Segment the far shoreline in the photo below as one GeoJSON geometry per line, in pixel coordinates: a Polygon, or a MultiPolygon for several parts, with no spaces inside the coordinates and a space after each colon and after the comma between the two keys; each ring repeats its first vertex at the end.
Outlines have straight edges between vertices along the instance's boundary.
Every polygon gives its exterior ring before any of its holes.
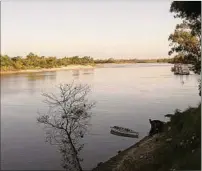
{"type": "Polygon", "coordinates": [[[95,68],[95,66],[89,65],[71,65],[63,67],[52,68],[48,68],[32,69],[19,70],[9,71],[1,71],[0,73],[3,74],[8,74],[23,73],[32,73],[45,72],[49,72],[63,70],[69,70],[84,69],[90,69],[95,68]]]}
{"type": "MultiPolygon", "coordinates": [[[[2,71],[1,69],[0,74],[3,75],[10,74],[27,73],[32,73],[45,72],[49,72],[65,70],[72,70],[83,69],[87,69],[100,68],[107,64],[141,64],[139,63],[97,63],[99,64],[91,65],[70,65],[61,67],[51,68],[42,68],[30,69],[18,70],[2,71]]],[[[152,62],[150,63],[140,63],[143,64],[156,64],[152,62]]],[[[158,64],[166,64],[164,63],[155,63],[158,64]]]]}

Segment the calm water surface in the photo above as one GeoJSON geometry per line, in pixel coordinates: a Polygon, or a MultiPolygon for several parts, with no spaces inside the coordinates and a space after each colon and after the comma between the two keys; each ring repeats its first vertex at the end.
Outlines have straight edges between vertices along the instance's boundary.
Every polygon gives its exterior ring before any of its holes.
{"type": "Polygon", "coordinates": [[[197,85],[198,85],[197,76],[193,74],[188,76],[175,76],[170,71],[172,65],[166,64],[131,64],[123,65],[109,64],[101,68],[80,70],[58,71],[54,72],[32,73],[5,75],[1,76],[1,163],[2,169],[37,170],[50,170],[61,169],[60,162],[61,156],[57,149],[57,146],[53,146],[45,142],[45,134],[42,125],[37,124],[36,120],[38,111],[42,112],[47,110],[43,102],[42,92],[54,92],[56,84],[63,83],[69,83],[73,80],[82,83],[86,83],[90,85],[92,89],[91,98],[97,102],[96,106],[93,110],[93,114],[91,120],[92,125],[89,129],[89,133],[84,137],[83,141],[85,145],[81,154],[84,159],[82,164],[85,169],[90,169],[95,166],[99,162],[104,161],[116,154],[118,150],[124,149],[135,143],[149,132],[150,125],[147,119],[159,119],[165,121],[164,114],[171,113],[177,108],[183,110],[189,106],[196,106],[200,99],[198,95],[197,85]],[[125,138],[109,134],[111,125],[118,125],[128,127],[140,132],[139,139],[125,138]]]}

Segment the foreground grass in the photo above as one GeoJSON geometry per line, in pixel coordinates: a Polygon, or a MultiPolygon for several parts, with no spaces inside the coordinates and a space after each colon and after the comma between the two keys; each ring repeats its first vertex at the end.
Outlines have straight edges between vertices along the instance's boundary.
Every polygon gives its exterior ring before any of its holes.
{"type": "Polygon", "coordinates": [[[157,134],[151,137],[146,137],[137,144],[122,152],[93,170],[112,171],[110,170],[117,171],[159,171],[182,170],[201,170],[201,104],[194,108],[189,108],[182,112],[176,110],[175,114],[171,116],[171,120],[167,123],[166,122],[164,130],[161,134],[157,134]]]}

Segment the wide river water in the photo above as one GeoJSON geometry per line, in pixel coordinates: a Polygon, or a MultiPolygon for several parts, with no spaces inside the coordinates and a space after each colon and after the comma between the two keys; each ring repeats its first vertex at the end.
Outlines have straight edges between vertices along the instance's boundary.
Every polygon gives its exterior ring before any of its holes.
{"type": "Polygon", "coordinates": [[[198,93],[198,77],[193,74],[186,76],[176,76],[170,70],[172,65],[168,64],[108,64],[103,67],[92,69],[71,70],[48,72],[32,73],[10,74],[1,76],[1,166],[3,170],[62,170],[61,163],[61,156],[57,147],[45,142],[45,132],[42,125],[39,125],[36,120],[39,112],[47,110],[43,101],[42,92],[52,92],[56,91],[56,85],[63,83],[77,82],[90,84],[92,90],[91,94],[91,98],[96,101],[96,105],[92,112],[92,116],[88,133],[83,139],[84,145],[81,155],[84,160],[82,163],[84,169],[90,169],[96,166],[97,163],[102,162],[117,154],[118,151],[126,148],[132,145],[148,134],[150,128],[149,119],[158,119],[166,121],[164,115],[169,113],[173,113],[176,108],[183,110],[190,106],[196,106],[200,101],[198,93]],[[138,139],[121,137],[110,134],[110,126],[118,125],[134,129],[139,132],[140,136],[138,139]]]}

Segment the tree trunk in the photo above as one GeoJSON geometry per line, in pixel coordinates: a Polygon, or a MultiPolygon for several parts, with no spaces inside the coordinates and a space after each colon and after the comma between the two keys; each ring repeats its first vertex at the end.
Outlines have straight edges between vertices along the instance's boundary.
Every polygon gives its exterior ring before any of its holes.
{"type": "Polygon", "coordinates": [[[77,153],[78,155],[78,153],[72,141],[71,137],[67,131],[67,134],[70,142],[70,144],[75,156],[75,158],[79,171],[82,171],[82,167],[81,167],[79,159],[77,153]]]}

